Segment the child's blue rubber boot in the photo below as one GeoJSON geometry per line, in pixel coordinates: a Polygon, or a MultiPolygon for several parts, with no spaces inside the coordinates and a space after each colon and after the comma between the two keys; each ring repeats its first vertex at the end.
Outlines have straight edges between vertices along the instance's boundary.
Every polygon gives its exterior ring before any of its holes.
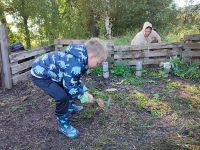
{"type": "Polygon", "coordinates": [[[79,131],[73,127],[70,123],[68,116],[69,115],[64,115],[60,116],[57,116],[58,124],[58,130],[62,133],[69,138],[73,139],[78,137],[79,135],[79,131]]]}
{"type": "Polygon", "coordinates": [[[68,109],[69,113],[74,113],[81,112],[83,110],[83,106],[79,106],[74,103],[76,102],[70,101],[69,100],[69,105],[68,109]]]}

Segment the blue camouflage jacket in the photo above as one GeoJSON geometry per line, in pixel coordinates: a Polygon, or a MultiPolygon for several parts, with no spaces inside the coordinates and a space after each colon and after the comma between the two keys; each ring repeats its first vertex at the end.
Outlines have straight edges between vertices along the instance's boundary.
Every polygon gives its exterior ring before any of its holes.
{"type": "Polygon", "coordinates": [[[67,47],[64,51],[57,51],[48,53],[38,58],[33,62],[31,72],[32,75],[38,78],[45,78],[50,79],[61,84],[62,84],[66,91],[70,94],[72,98],[80,98],[84,93],[87,89],[83,83],[80,79],[81,76],[87,71],[88,67],[87,65],[88,61],[88,57],[86,47],[83,45],[78,45],[72,44],[67,47]]]}

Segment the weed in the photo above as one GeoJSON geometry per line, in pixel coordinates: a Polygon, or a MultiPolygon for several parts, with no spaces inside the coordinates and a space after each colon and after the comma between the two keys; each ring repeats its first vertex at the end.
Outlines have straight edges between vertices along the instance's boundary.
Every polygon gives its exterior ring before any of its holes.
{"type": "Polygon", "coordinates": [[[184,60],[178,57],[174,57],[170,58],[170,61],[172,65],[172,73],[177,76],[182,78],[193,79],[199,81],[200,81],[200,73],[199,64],[195,63],[191,64],[192,65],[187,64],[184,60]]]}
{"type": "Polygon", "coordinates": [[[164,70],[163,69],[159,70],[157,70],[159,71],[155,70],[149,73],[149,76],[153,78],[160,78],[164,76],[164,70]]]}
{"type": "Polygon", "coordinates": [[[144,80],[143,79],[139,77],[134,76],[132,77],[126,77],[124,82],[122,83],[125,85],[132,85],[139,86],[144,84],[144,80]]]}
{"type": "Polygon", "coordinates": [[[84,112],[82,112],[79,116],[79,118],[84,119],[89,119],[93,118],[96,112],[96,109],[91,107],[87,107],[84,112]]]}
{"type": "Polygon", "coordinates": [[[132,98],[131,100],[131,96],[130,98],[127,93],[116,93],[118,94],[114,93],[112,95],[112,99],[118,102],[118,103],[121,107],[125,107],[130,105],[132,98]]]}
{"type": "Polygon", "coordinates": [[[102,67],[101,66],[97,66],[97,67],[90,69],[90,72],[93,74],[97,75],[97,76],[102,74],[103,70],[102,72],[102,67]]]}
{"type": "Polygon", "coordinates": [[[101,90],[94,88],[90,88],[89,91],[90,93],[94,95],[94,96],[102,99],[106,99],[108,96],[107,92],[105,92],[101,90]]]}
{"type": "Polygon", "coordinates": [[[150,112],[151,112],[152,115],[161,116],[163,116],[167,114],[171,111],[171,107],[165,102],[162,102],[157,99],[150,99],[147,94],[146,96],[144,93],[143,93],[136,91],[135,91],[130,95],[134,98],[136,98],[137,102],[137,108],[140,109],[144,108],[145,109],[150,112]]]}
{"type": "Polygon", "coordinates": [[[142,70],[142,74],[144,74],[150,77],[155,78],[160,78],[164,76],[164,70],[162,69],[157,70],[150,68],[144,67],[142,70]]]}
{"type": "Polygon", "coordinates": [[[128,77],[132,76],[132,72],[131,68],[124,63],[121,63],[118,62],[114,63],[114,64],[112,68],[111,73],[116,76],[128,77]]]}
{"type": "Polygon", "coordinates": [[[153,99],[154,99],[158,100],[160,97],[161,96],[157,93],[153,94],[153,99]]]}
{"type": "Polygon", "coordinates": [[[189,99],[176,96],[172,98],[174,99],[173,100],[178,103],[184,105],[192,105],[192,101],[189,99]]]}

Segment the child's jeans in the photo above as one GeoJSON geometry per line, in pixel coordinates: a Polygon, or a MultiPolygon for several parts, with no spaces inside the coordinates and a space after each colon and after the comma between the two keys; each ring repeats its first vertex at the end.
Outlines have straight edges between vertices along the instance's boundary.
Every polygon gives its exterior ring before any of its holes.
{"type": "Polygon", "coordinates": [[[42,89],[45,93],[49,95],[53,98],[55,99],[56,103],[56,107],[55,114],[58,116],[62,115],[67,114],[68,108],[70,97],[66,92],[63,87],[63,86],[58,83],[51,80],[52,79],[37,78],[33,76],[32,77],[32,82],[37,86],[42,89]]]}

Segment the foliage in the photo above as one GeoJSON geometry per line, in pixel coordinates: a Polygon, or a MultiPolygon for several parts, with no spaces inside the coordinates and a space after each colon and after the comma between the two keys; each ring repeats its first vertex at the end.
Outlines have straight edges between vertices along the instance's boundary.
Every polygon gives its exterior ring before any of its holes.
{"type": "Polygon", "coordinates": [[[106,99],[107,97],[107,93],[98,89],[94,88],[90,88],[89,91],[94,97],[99,98],[106,99]]]}
{"type": "Polygon", "coordinates": [[[100,66],[98,66],[95,68],[90,69],[90,72],[93,74],[97,75],[101,75],[102,73],[102,67],[100,66]]]}
{"type": "Polygon", "coordinates": [[[79,115],[79,118],[86,119],[90,119],[95,115],[96,111],[96,109],[91,107],[87,107],[87,109],[79,115]]]}
{"type": "Polygon", "coordinates": [[[170,58],[170,62],[172,63],[172,72],[173,74],[182,78],[193,79],[199,81],[200,81],[200,73],[199,64],[195,63],[194,63],[190,65],[187,63],[182,59],[178,57],[172,57],[174,58],[170,58]]]}
{"type": "Polygon", "coordinates": [[[158,1],[150,0],[127,0],[123,1],[113,0],[68,0],[70,1],[62,0],[2,0],[0,3],[0,19],[5,18],[5,14],[13,15],[13,23],[6,25],[10,28],[14,25],[19,30],[11,35],[11,42],[20,41],[28,47],[33,46],[41,46],[53,43],[54,39],[61,38],[74,38],[78,39],[82,38],[97,37],[106,38],[105,19],[108,15],[112,28],[112,36],[119,36],[119,38],[113,38],[115,44],[130,44],[131,40],[137,32],[141,30],[144,22],[149,20],[153,25],[154,29],[163,37],[164,41],[176,41],[183,37],[184,34],[188,34],[199,33],[199,23],[200,19],[199,10],[199,5],[190,5],[185,8],[180,9],[176,8],[172,0],[162,0],[158,1]]]}
{"type": "Polygon", "coordinates": [[[132,85],[139,86],[144,84],[144,80],[142,78],[134,76],[130,77],[126,77],[124,82],[122,82],[126,85],[132,85]]]}
{"type": "Polygon", "coordinates": [[[153,95],[153,97],[151,100],[148,95],[146,95],[143,93],[135,90],[135,92],[134,90],[132,94],[131,92],[131,96],[137,100],[137,108],[140,109],[145,109],[151,113],[152,115],[159,116],[163,116],[167,114],[171,111],[171,107],[168,104],[168,103],[160,101],[158,98],[159,98],[159,95],[153,95]],[[154,99],[155,98],[157,99],[154,99]]]}
{"type": "Polygon", "coordinates": [[[148,67],[143,67],[142,72],[142,74],[146,74],[144,75],[154,78],[160,78],[164,76],[164,69],[162,68],[163,69],[158,68],[160,69],[155,68],[157,69],[148,67]]]}
{"type": "Polygon", "coordinates": [[[116,76],[129,77],[132,75],[132,71],[131,68],[124,63],[120,62],[115,62],[113,65],[112,70],[111,68],[111,73],[116,76]]]}

